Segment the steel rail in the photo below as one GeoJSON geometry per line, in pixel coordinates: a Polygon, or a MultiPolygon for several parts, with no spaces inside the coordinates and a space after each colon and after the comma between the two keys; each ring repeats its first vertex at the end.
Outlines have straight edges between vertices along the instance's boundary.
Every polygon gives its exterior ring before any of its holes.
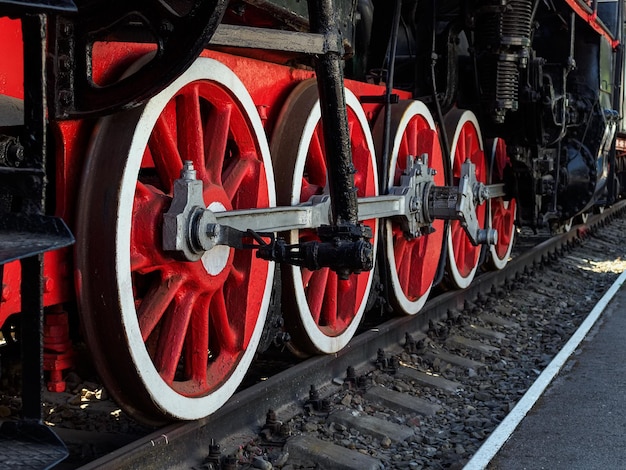
{"type": "Polygon", "coordinates": [[[348,366],[354,367],[360,374],[373,368],[378,349],[388,349],[403,344],[406,334],[426,331],[430,321],[437,321],[447,317],[449,310],[462,310],[466,302],[475,300],[479,295],[490,295],[493,289],[515,279],[526,271],[530,266],[539,264],[558,254],[564,247],[572,245],[585,236],[589,230],[602,225],[626,210],[626,201],[622,201],[600,214],[591,216],[586,224],[574,227],[569,232],[552,237],[513,259],[503,270],[480,274],[466,290],[447,292],[428,301],[422,311],[415,315],[394,318],[356,336],[345,349],[333,355],[313,357],[248,388],[237,393],[219,410],[211,416],[197,421],[171,424],[82,467],[83,470],[106,468],[127,469],[150,468],[154,469],[185,468],[200,463],[208,454],[211,441],[224,442],[232,435],[240,435],[246,430],[255,429],[260,430],[265,421],[268,409],[280,410],[290,406],[302,405],[307,399],[311,383],[320,388],[329,385],[334,378],[344,377],[348,366]]]}

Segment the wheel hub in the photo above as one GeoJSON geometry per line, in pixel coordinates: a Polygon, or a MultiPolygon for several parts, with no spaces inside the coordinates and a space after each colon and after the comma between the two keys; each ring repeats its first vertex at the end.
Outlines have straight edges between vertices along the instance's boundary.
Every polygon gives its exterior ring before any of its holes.
{"type": "MultiPolygon", "coordinates": [[[[216,276],[225,269],[228,264],[231,251],[230,247],[223,245],[217,245],[205,252],[201,259],[203,265],[206,271],[209,275],[216,276]]],[[[227,209],[219,202],[213,202],[206,208],[212,212],[225,212],[227,209]]]]}

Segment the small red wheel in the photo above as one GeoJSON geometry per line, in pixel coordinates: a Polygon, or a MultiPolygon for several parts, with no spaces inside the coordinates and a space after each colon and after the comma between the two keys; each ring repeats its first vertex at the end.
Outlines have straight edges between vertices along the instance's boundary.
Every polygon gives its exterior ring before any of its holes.
{"type": "MultiPolygon", "coordinates": [[[[327,268],[313,271],[295,266],[289,266],[282,271],[283,285],[283,308],[286,324],[294,339],[293,346],[298,353],[334,353],[343,348],[354,335],[366,307],[373,276],[373,271],[350,275],[347,280],[340,280],[335,272],[327,268]]],[[[295,205],[307,201],[313,196],[327,193],[327,174],[319,100],[315,80],[300,83],[293,91],[281,111],[271,144],[272,157],[276,171],[277,200],[279,205],[295,205]]],[[[364,112],[358,100],[349,90],[345,90],[353,161],[356,172],[354,176],[358,197],[378,195],[377,174],[372,138],[364,112]]],[[[290,244],[317,239],[314,230],[294,230],[289,233],[290,244]]],[[[375,251],[377,242],[377,219],[363,222],[371,228],[374,235],[372,242],[375,251]]]]}
{"type": "MultiPolygon", "coordinates": [[[[490,227],[496,230],[498,235],[497,244],[489,246],[489,266],[497,270],[503,269],[508,262],[514,242],[515,228],[515,222],[517,207],[516,199],[504,200],[504,198],[495,198],[489,200],[489,221],[490,227]]],[[[496,137],[489,146],[491,154],[490,167],[491,171],[489,176],[491,183],[495,184],[504,182],[504,172],[506,167],[510,165],[510,160],[507,155],[505,140],[496,137]]]]}
{"type": "MultiPolygon", "coordinates": [[[[410,239],[403,232],[401,225],[392,218],[385,222],[384,232],[385,252],[389,273],[391,300],[396,308],[409,315],[417,313],[426,302],[434,281],[442,251],[446,225],[443,220],[437,220],[432,224],[433,232],[410,239]]],[[[392,146],[389,157],[389,175],[385,193],[391,187],[399,184],[402,173],[406,168],[408,156],[419,157],[426,153],[429,166],[437,171],[434,178],[436,186],[445,186],[444,162],[434,121],[430,112],[423,102],[415,101],[406,101],[392,107],[391,118],[391,126],[392,146]]],[[[382,156],[382,146],[384,122],[384,113],[381,113],[376,122],[374,133],[377,144],[378,154],[382,156]]]]}
{"type": "Polygon", "coordinates": [[[249,93],[231,70],[215,60],[200,58],[179,78],[141,108],[103,118],[96,128],[83,180],[77,226],[77,284],[83,324],[94,361],[105,386],[124,410],[143,422],[156,423],[171,419],[198,419],[215,411],[232,395],[247,371],[261,336],[273,281],[273,264],[259,259],[252,252],[217,246],[196,262],[180,261],[162,250],[161,234],[163,215],[170,207],[173,181],[178,178],[184,160],[191,160],[204,187],[204,202],[215,211],[275,206],[274,184],[268,145],[259,116],[249,93]]]}
{"type": "MultiPolygon", "coordinates": [[[[445,118],[445,123],[450,141],[450,163],[452,167],[452,185],[459,186],[462,165],[468,158],[475,165],[477,181],[487,183],[487,173],[482,138],[476,116],[470,111],[465,111],[456,109],[448,113],[445,118]]],[[[447,237],[448,273],[453,284],[458,288],[464,288],[470,285],[476,273],[480,256],[481,247],[473,245],[461,225],[460,221],[453,220],[450,225],[450,230],[447,237]]],[[[476,210],[479,227],[484,229],[486,218],[486,203],[478,206],[476,210]]]]}

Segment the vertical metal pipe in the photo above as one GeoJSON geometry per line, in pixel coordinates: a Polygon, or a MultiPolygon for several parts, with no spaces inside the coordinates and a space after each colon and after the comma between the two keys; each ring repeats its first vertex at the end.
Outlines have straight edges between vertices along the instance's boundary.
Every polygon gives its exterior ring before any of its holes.
{"type": "Polygon", "coordinates": [[[386,81],[384,116],[383,149],[383,155],[381,155],[382,167],[380,170],[381,175],[381,183],[382,187],[386,187],[389,175],[390,147],[391,135],[390,137],[391,121],[391,97],[394,83],[395,67],[395,63],[399,25],[401,17],[402,0],[395,0],[395,5],[391,35],[388,53],[388,71],[386,81]]]}
{"type": "MultiPolygon", "coordinates": [[[[22,24],[24,43],[24,114],[25,124],[23,140],[24,148],[25,166],[41,171],[41,176],[33,177],[30,194],[25,198],[22,211],[27,214],[43,214],[45,197],[45,168],[47,117],[46,90],[46,34],[47,22],[45,15],[33,15],[23,17],[22,24]]],[[[22,415],[24,419],[42,421],[43,357],[43,255],[36,255],[21,260],[22,277],[21,282],[21,309],[22,399],[22,415]]]]}
{"type": "MultiPolygon", "coordinates": [[[[623,70],[624,66],[624,57],[626,50],[623,43],[624,37],[624,1],[619,1],[618,5],[615,36],[619,43],[614,51],[613,88],[613,94],[612,101],[613,109],[618,111],[620,120],[624,118],[624,100],[623,96],[624,76],[623,70]]],[[[615,178],[616,172],[616,146],[617,136],[619,132],[619,122],[618,120],[616,131],[611,146],[609,156],[609,171],[607,185],[608,198],[606,202],[612,205],[616,200],[618,195],[616,194],[617,190],[615,178]]]]}
{"type": "Polygon", "coordinates": [[[332,0],[308,0],[308,7],[311,32],[325,35],[327,43],[332,45],[330,52],[316,58],[315,62],[318,90],[320,98],[322,124],[331,201],[332,220],[334,225],[357,225],[358,215],[356,189],[354,185],[354,166],[352,160],[351,147],[344,90],[343,59],[339,52],[332,52],[342,50],[342,42],[332,0]]]}
{"type": "Polygon", "coordinates": [[[21,323],[22,390],[22,417],[26,420],[41,422],[42,418],[43,361],[43,349],[42,345],[43,331],[43,296],[36,293],[42,293],[43,275],[43,254],[21,259],[21,306],[22,312],[20,317],[21,323]]]}
{"type": "Polygon", "coordinates": [[[46,85],[46,46],[47,20],[45,15],[27,15],[22,20],[22,26],[24,41],[24,133],[22,137],[24,148],[24,165],[35,170],[40,170],[36,176],[32,176],[30,192],[24,199],[23,212],[30,213],[43,214],[46,179],[43,175],[46,169],[45,154],[47,146],[47,108],[46,85]]]}

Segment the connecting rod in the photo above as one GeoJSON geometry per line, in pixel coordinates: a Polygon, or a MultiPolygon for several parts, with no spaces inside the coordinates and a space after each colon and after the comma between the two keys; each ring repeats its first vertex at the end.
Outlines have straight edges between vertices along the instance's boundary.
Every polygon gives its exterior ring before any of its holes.
{"type": "MultiPolygon", "coordinates": [[[[202,182],[197,179],[191,162],[185,162],[180,178],[174,182],[174,196],[169,211],[164,215],[163,236],[163,248],[184,260],[195,261],[216,245],[226,245],[235,248],[256,248],[261,258],[303,266],[312,269],[324,267],[342,270],[368,253],[362,244],[336,245],[311,242],[298,245],[288,245],[274,234],[294,230],[323,228],[331,222],[331,199],[329,195],[316,196],[304,203],[294,206],[214,212],[208,209],[202,195],[202,182]]],[[[505,196],[504,185],[484,185],[475,179],[475,166],[469,160],[463,163],[459,187],[437,187],[434,183],[434,171],[428,167],[428,156],[407,157],[407,168],[401,178],[400,185],[391,188],[388,195],[357,198],[358,222],[375,218],[395,218],[399,220],[407,239],[415,238],[432,231],[432,222],[437,219],[459,220],[473,244],[495,244],[498,240],[496,230],[480,228],[476,215],[476,207],[491,198],[505,196]]]]}

